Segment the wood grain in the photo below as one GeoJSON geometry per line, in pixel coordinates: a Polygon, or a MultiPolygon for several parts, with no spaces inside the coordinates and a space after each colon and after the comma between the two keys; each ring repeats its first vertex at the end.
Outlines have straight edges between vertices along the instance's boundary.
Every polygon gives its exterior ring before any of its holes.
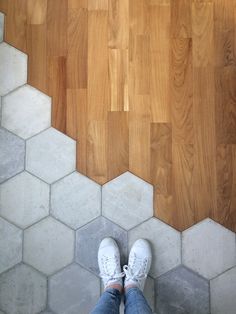
{"type": "Polygon", "coordinates": [[[181,231],[206,217],[211,217],[236,232],[236,61],[236,0],[0,0],[0,10],[6,14],[5,38],[8,43],[29,54],[28,82],[52,97],[52,125],[77,140],[77,170],[102,184],[128,170],[154,185],[154,215],[181,231]]]}

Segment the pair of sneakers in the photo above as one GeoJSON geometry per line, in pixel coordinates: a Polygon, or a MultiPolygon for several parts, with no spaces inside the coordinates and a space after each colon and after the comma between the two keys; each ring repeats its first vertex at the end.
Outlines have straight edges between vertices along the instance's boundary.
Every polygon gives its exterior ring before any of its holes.
{"type": "Polygon", "coordinates": [[[150,244],[144,239],[140,239],[135,242],[131,248],[128,261],[128,265],[123,266],[123,271],[121,270],[120,259],[120,254],[118,246],[114,239],[107,237],[109,238],[104,238],[100,244],[98,252],[98,261],[100,272],[100,277],[102,278],[105,289],[113,285],[119,285],[123,288],[123,277],[125,277],[124,282],[124,288],[131,287],[136,287],[143,291],[145,284],[146,279],[151,266],[152,256],[150,244]]]}

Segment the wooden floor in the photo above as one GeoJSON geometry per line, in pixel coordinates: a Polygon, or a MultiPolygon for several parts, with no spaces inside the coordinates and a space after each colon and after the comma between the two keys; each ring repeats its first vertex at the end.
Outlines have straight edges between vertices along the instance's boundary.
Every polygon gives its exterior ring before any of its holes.
{"type": "Polygon", "coordinates": [[[29,55],[29,83],[53,97],[53,126],[78,140],[77,169],[101,184],[128,170],[155,185],[155,216],[182,231],[205,217],[210,217],[236,232],[236,0],[28,0],[0,0],[0,10],[6,14],[6,41],[29,55]]]}

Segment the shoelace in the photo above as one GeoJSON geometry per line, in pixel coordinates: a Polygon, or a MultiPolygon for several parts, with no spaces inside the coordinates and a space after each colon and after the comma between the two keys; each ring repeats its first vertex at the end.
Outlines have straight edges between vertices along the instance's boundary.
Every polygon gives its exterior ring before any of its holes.
{"type": "Polygon", "coordinates": [[[110,257],[104,256],[103,260],[104,272],[102,272],[101,271],[100,276],[104,281],[106,285],[107,281],[118,279],[124,277],[124,272],[116,273],[116,267],[118,262],[117,260],[117,256],[112,256],[110,257]]]}
{"type": "Polygon", "coordinates": [[[132,257],[130,264],[131,265],[125,265],[123,268],[126,278],[128,281],[131,280],[138,282],[140,284],[143,279],[147,278],[147,274],[145,272],[146,267],[148,262],[147,259],[143,259],[136,256],[136,254],[135,253],[132,257]],[[136,267],[134,268],[139,269],[135,272],[132,270],[135,264],[136,267]]]}

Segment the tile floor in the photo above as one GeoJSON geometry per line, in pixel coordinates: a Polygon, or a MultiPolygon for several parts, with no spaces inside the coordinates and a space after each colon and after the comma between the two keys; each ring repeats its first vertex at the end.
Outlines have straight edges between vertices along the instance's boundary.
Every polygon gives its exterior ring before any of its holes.
{"type": "MultiPolygon", "coordinates": [[[[99,278],[96,258],[99,241],[106,236],[111,236],[116,239],[121,249],[122,263],[126,263],[128,250],[138,237],[148,238],[152,245],[154,257],[152,266],[145,290],[145,294],[153,310],[160,314],[184,313],[195,314],[236,314],[236,235],[210,219],[206,219],[181,233],[159,220],[153,217],[153,187],[141,179],[128,172],[101,186],[75,171],[75,162],[76,142],[50,126],[51,99],[27,84],[27,56],[4,42],[0,44],[0,93],[2,100],[0,138],[0,314],[34,314],[38,313],[71,314],[87,314],[95,304],[102,290],[99,278]]],[[[0,41],[3,40],[3,22],[4,16],[0,13],[0,41]]]]}

